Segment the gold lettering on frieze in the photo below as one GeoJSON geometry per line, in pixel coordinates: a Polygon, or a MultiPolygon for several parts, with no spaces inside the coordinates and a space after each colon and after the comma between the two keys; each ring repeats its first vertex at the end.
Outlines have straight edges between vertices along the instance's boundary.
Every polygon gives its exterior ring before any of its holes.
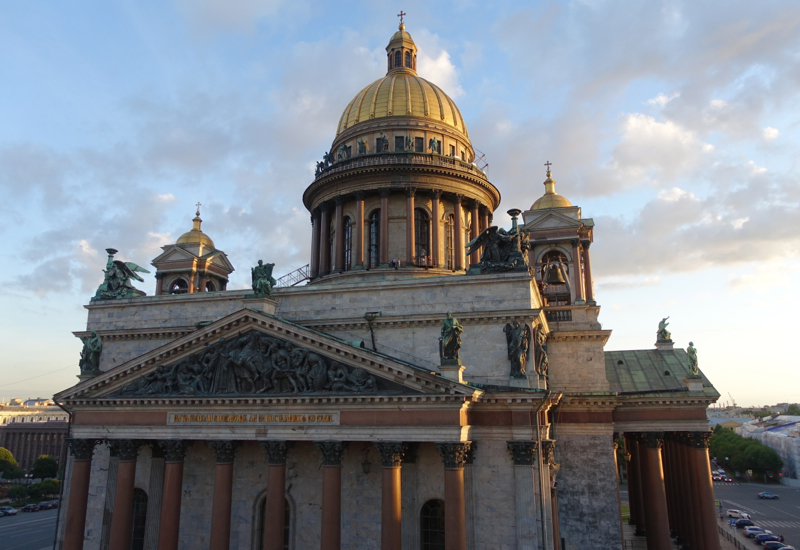
{"type": "Polygon", "coordinates": [[[265,414],[243,413],[169,413],[168,424],[181,425],[215,425],[248,424],[268,425],[275,424],[339,424],[339,413],[305,413],[279,413],[265,414]]]}

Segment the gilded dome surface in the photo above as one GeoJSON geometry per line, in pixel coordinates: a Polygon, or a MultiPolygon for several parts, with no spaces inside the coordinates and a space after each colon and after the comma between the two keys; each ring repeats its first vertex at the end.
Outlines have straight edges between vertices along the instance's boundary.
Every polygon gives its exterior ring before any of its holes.
{"type": "Polygon", "coordinates": [[[449,125],[468,138],[468,133],[462,116],[452,99],[434,84],[418,76],[411,71],[397,71],[375,81],[360,91],[344,110],[338,126],[337,135],[358,123],[391,116],[413,116],[427,118],[449,125]]]}
{"type": "Polygon", "coordinates": [[[545,194],[534,202],[529,210],[535,210],[553,208],[560,208],[573,206],[569,200],[555,192],[555,180],[552,178],[549,169],[547,173],[547,178],[544,183],[545,187],[545,194]]]}
{"type": "Polygon", "coordinates": [[[176,244],[181,244],[198,243],[215,248],[213,241],[209,236],[202,232],[200,228],[202,220],[198,216],[193,219],[193,228],[179,237],[176,244]]]}

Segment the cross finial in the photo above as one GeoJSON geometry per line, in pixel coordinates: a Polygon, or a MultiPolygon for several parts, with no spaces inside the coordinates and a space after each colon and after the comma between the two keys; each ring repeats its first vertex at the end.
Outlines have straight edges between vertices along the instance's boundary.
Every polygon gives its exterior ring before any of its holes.
{"type": "Polygon", "coordinates": [[[199,201],[196,205],[197,209],[196,212],[196,216],[200,216],[200,208],[201,204],[199,201]]]}
{"type": "Polygon", "coordinates": [[[404,16],[408,14],[406,13],[401,10],[401,12],[397,15],[400,19],[400,25],[403,25],[404,23],[404,16]]]}
{"type": "Polygon", "coordinates": [[[552,164],[550,161],[548,161],[544,164],[547,168],[547,177],[549,177],[551,176],[551,172],[550,168],[552,164]]]}

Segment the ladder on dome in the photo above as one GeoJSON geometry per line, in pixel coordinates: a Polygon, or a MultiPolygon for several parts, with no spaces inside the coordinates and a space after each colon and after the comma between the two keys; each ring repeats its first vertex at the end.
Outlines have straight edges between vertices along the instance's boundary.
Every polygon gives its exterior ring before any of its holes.
{"type": "Polygon", "coordinates": [[[309,271],[309,264],[307,264],[299,268],[284,275],[277,279],[275,287],[288,287],[295,286],[307,280],[310,280],[309,271]]]}

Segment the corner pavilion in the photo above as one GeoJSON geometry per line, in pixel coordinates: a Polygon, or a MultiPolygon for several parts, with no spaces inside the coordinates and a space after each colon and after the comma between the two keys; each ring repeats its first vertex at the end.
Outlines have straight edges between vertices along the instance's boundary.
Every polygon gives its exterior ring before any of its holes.
{"type": "Polygon", "coordinates": [[[671,549],[670,529],[695,549],[719,550],[707,446],[706,407],[720,396],[703,374],[692,376],[685,351],[662,339],[653,349],[603,352],[611,331],[601,328],[590,253],[595,223],[557,192],[549,169],[543,195],[521,214],[516,236],[527,235],[529,268],[481,274],[480,251],[465,255],[465,245],[490,227],[501,196],[484,171],[458,107],[441,89],[416,74],[417,47],[402,23],[387,45],[387,74],[360,90],[343,111],[330,149],[302,198],[311,215],[311,257],[303,286],[277,286],[268,297],[225,288],[234,265],[202,230],[199,210],[193,228],[154,260],[157,285],[154,295],[89,302],[85,337],[95,330],[104,343],[99,371],[54,397],[72,415],[70,449],[57,547],[66,550],[448,549],[622,549],[617,455],[627,461],[632,523],[651,549],[671,549]],[[440,326],[449,310],[464,328],[458,361],[440,361],[440,326]],[[516,327],[536,336],[514,372],[507,337],[516,327]],[[617,437],[624,436],[624,451],[617,454],[617,437]]]}

